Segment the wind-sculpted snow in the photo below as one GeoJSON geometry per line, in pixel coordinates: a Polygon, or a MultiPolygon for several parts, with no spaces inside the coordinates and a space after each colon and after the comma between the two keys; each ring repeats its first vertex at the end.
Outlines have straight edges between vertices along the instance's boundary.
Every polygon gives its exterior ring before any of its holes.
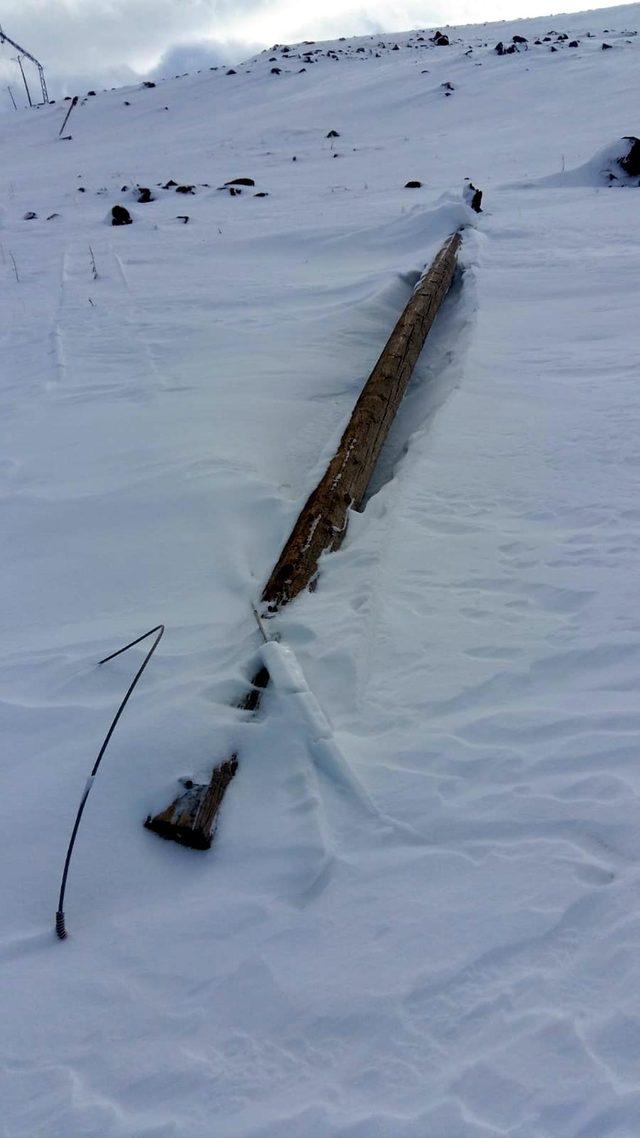
{"type": "Polygon", "coordinates": [[[2,1122],[10,1138],[636,1138],[640,1109],[638,971],[640,555],[637,185],[611,185],[602,172],[625,136],[637,136],[640,5],[483,27],[407,33],[277,49],[232,68],[82,98],[58,141],[67,104],[1,116],[0,147],[2,658],[0,673],[3,922],[0,930],[2,1122]],[[335,449],[356,398],[425,263],[462,223],[461,273],[442,309],[388,440],[364,512],[353,514],[341,552],[322,558],[319,584],[267,625],[292,653],[255,719],[236,705],[263,649],[251,610],[297,514],[335,449]],[[210,854],[190,852],[145,832],[142,821],[174,798],[180,777],[202,781],[233,750],[241,757],[210,854]],[[97,670],[97,661],[162,620],[168,630],[111,743],[85,812],[67,890],[68,942],[57,943],[52,928],[59,874],[78,799],[102,737],[136,667],[126,655],[97,670]],[[464,204],[465,177],[484,191],[481,215],[464,204]],[[111,226],[113,206],[129,209],[132,225],[111,226]]]}

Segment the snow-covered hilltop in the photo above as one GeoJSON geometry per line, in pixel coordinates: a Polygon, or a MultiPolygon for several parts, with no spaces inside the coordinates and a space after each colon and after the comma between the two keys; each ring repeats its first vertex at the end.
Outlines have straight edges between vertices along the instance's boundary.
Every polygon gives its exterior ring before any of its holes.
{"type": "Polygon", "coordinates": [[[2,1123],[9,1138],[636,1138],[640,1111],[638,965],[640,823],[639,596],[638,180],[615,165],[621,138],[640,134],[640,4],[483,27],[437,29],[274,48],[243,64],[134,88],[83,94],[58,138],[69,103],[0,117],[1,506],[3,903],[2,1123]],[[271,622],[296,655],[351,777],[332,779],[290,694],[273,687],[257,719],[233,706],[252,672],[260,639],[251,609],[301,506],[334,449],[357,396],[418,276],[447,235],[463,224],[462,271],[433,329],[380,464],[365,511],[354,516],[342,551],[324,559],[319,584],[271,622]],[[240,758],[211,853],[192,853],[145,832],[142,820],[171,800],[180,777],[206,779],[213,763],[237,750],[240,758]],[[68,883],[69,940],[57,943],[50,923],[76,803],[107,726],[140,658],[127,654],[98,670],[96,661],[162,620],[168,630],[114,736],[86,810],[68,883]],[[465,177],[485,192],[480,216],[464,204],[465,177]],[[114,205],[128,210],[133,224],[111,226],[114,205]]]}

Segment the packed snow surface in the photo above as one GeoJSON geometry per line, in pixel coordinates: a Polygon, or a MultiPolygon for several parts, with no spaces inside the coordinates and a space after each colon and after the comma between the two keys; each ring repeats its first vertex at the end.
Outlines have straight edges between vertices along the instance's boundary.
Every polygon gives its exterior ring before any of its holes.
{"type": "Polygon", "coordinates": [[[2,640],[2,980],[0,1129],[10,1138],[636,1138],[640,1132],[640,591],[639,188],[607,181],[600,157],[640,130],[640,4],[565,17],[445,31],[451,44],[435,46],[430,31],[274,49],[244,65],[81,98],[59,140],[66,104],[3,115],[0,124],[2,640]],[[359,391],[423,267],[457,226],[466,224],[459,276],[439,316],[389,440],[364,512],[353,515],[344,549],[323,559],[318,586],[269,623],[280,645],[263,647],[251,610],[297,514],[335,447],[359,391]],[[168,804],[185,776],[200,780],[235,749],[241,758],[211,853],[190,852],[144,831],[143,818],[168,804]],[[51,927],[64,852],[85,778],[143,648],[96,668],[97,661],[162,620],[168,631],[117,729],[89,799],[68,881],[68,941],[56,941],[51,927]],[[234,707],[262,652],[275,676],[257,718],[234,707]],[[465,176],[484,190],[483,214],[473,214],[462,200],[465,176]],[[113,205],[129,208],[134,224],[111,227],[113,205]],[[513,54],[496,54],[515,34],[527,38],[513,54]],[[232,196],[225,182],[253,179],[232,196]]]}

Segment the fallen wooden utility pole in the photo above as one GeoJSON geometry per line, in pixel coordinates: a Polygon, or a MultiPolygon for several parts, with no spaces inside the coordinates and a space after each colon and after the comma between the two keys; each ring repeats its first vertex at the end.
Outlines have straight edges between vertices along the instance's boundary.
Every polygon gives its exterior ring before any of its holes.
{"type": "Polygon", "coordinates": [[[273,612],[296,596],[315,578],[319,557],[324,551],[337,549],[345,536],[349,509],[360,506],[372,476],[381,449],[405,392],[424,343],[453,278],[461,236],[456,232],[443,246],[414,291],[360,395],[339,446],[323,477],[308,499],[262,593],[262,600],[273,612]]]}
{"type": "MultiPolygon", "coordinates": [[[[323,477],[306,502],[263,591],[261,600],[272,613],[293,599],[316,578],[321,553],[338,549],[346,533],[349,510],[361,504],[374,471],[377,460],[428,334],[454,277],[461,236],[458,232],[449,237],[421,278],[395,327],[359,397],[338,448],[323,477]]],[[[209,784],[191,785],[161,813],[146,819],[145,826],[162,836],[193,848],[209,849],[214,834],[217,815],[226,788],[237,770],[238,760],[235,754],[214,769],[209,784]]],[[[239,706],[256,711],[270,678],[264,665],[256,674],[239,706]]]]}

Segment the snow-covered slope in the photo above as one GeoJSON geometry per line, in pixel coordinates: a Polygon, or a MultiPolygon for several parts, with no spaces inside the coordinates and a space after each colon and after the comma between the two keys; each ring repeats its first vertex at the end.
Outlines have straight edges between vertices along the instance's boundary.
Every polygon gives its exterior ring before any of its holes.
{"type": "Polygon", "coordinates": [[[624,135],[638,134],[640,4],[570,17],[447,31],[451,45],[436,48],[424,32],[274,50],[238,67],[85,98],[58,139],[66,104],[0,119],[1,465],[2,726],[2,1125],[8,1138],[637,1138],[640,1109],[639,930],[640,926],[639,591],[638,190],[609,184],[592,157],[624,135]],[[338,780],[289,694],[271,689],[257,720],[234,708],[260,645],[250,609],[417,276],[446,235],[464,223],[463,275],[450,294],[414,376],[364,513],[354,516],[343,551],[325,559],[319,586],[272,622],[297,656],[351,775],[338,780]],[[241,757],[211,853],[192,853],[148,834],[141,821],[172,798],[178,776],[202,777],[235,747],[241,757]],[[168,631],[115,735],[86,810],[68,885],[69,940],[56,942],[51,926],[62,859],[84,778],[137,661],[128,654],[98,670],[95,661],[162,620],[168,631]],[[479,218],[461,201],[465,176],[486,191],[479,218]],[[135,223],[113,229],[109,210],[121,202],[135,223]],[[256,182],[237,197],[217,188],[240,176],[256,182]],[[497,56],[514,34],[528,38],[528,50],[497,56]],[[135,185],[150,188],[155,200],[138,205],[135,185]]]}

